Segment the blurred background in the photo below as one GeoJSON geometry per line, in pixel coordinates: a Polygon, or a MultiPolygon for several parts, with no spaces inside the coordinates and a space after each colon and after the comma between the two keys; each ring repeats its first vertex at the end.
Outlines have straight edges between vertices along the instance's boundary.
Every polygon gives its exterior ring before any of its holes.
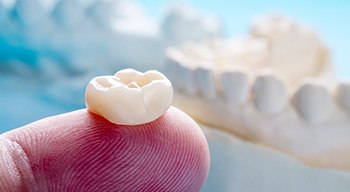
{"type": "Polygon", "coordinates": [[[319,37],[331,50],[335,75],[340,79],[350,77],[350,56],[349,52],[350,40],[350,28],[347,24],[350,20],[350,1],[329,1],[275,1],[271,0],[259,1],[255,0],[247,1],[215,1],[203,0],[169,1],[164,0],[152,1],[140,0],[136,1],[120,0],[115,1],[91,0],[30,0],[0,0],[0,107],[4,110],[0,111],[0,133],[26,124],[41,118],[85,107],[84,100],[84,89],[91,77],[102,74],[112,74],[121,68],[132,67],[140,70],[155,69],[162,70],[162,65],[164,58],[163,52],[165,47],[178,44],[185,40],[196,40],[200,36],[210,36],[229,37],[242,35],[248,32],[251,20],[255,16],[271,12],[280,12],[298,21],[309,25],[318,32],[319,37]],[[190,21],[186,23],[186,15],[198,15],[196,19],[208,24],[208,28],[201,26],[192,26],[190,21]],[[191,35],[181,38],[171,32],[180,29],[180,34],[184,31],[198,30],[191,35]],[[172,7],[186,5],[198,11],[177,10],[172,7]],[[185,21],[179,24],[176,19],[185,21]]]}

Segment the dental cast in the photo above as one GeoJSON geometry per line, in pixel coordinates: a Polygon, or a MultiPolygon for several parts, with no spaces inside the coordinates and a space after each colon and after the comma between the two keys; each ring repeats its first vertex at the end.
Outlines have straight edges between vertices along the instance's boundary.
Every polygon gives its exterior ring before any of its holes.
{"type": "Polygon", "coordinates": [[[171,83],[163,74],[157,71],[153,70],[142,73],[129,68],[118,72],[113,76],[100,76],[92,79],[87,86],[86,91],[86,107],[92,112],[102,116],[111,122],[117,124],[134,125],[148,123],[160,117],[165,113],[172,103],[173,91],[171,83]]]}
{"type": "Polygon", "coordinates": [[[331,74],[330,63],[323,53],[327,50],[319,39],[313,36],[314,32],[310,32],[296,22],[290,22],[284,19],[278,19],[267,17],[272,26],[256,24],[253,26],[268,27],[267,34],[263,35],[253,35],[237,40],[228,39],[224,40],[210,40],[199,43],[187,43],[179,47],[169,47],[166,53],[168,61],[166,69],[175,88],[174,105],[184,111],[199,122],[212,128],[220,129],[255,143],[273,148],[294,158],[309,166],[345,170],[350,170],[350,164],[348,160],[350,156],[349,126],[350,102],[350,87],[348,82],[336,83],[331,74]],[[298,28],[298,33],[294,34],[295,30],[279,30],[280,24],[298,28]],[[277,34],[282,38],[277,38],[272,41],[270,36],[275,37],[274,31],[281,31],[277,34]]]}

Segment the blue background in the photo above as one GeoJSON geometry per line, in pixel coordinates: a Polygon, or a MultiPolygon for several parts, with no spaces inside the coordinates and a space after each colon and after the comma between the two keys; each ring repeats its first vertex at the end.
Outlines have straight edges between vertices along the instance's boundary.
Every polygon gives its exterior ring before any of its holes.
{"type": "MultiPolygon", "coordinates": [[[[222,1],[224,0],[212,1],[207,0],[169,1],[163,0],[153,1],[139,0],[138,2],[144,7],[146,14],[160,23],[162,16],[169,4],[183,3],[188,4],[198,10],[209,14],[216,17],[221,20],[224,27],[224,35],[228,37],[244,34],[248,32],[249,24],[253,16],[259,15],[273,11],[283,13],[301,22],[311,25],[319,34],[321,38],[332,51],[332,59],[337,77],[341,78],[346,77],[350,77],[350,56],[349,52],[350,42],[350,2],[348,1],[275,1],[270,0],[260,1],[222,1]]],[[[44,89],[45,80],[33,78],[25,81],[16,77],[9,75],[2,75],[0,78],[0,106],[2,109],[0,113],[0,133],[36,120],[45,117],[65,112],[84,107],[83,103],[84,99],[84,93],[82,89],[75,90],[74,86],[67,90],[64,87],[51,90],[44,89]],[[52,96],[61,91],[63,98],[57,99],[52,96]]]]}

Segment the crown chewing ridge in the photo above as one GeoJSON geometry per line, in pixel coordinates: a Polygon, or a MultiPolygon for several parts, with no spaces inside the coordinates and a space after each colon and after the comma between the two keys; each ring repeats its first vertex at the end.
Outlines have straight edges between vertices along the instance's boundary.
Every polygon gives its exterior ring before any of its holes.
{"type": "Polygon", "coordinates": [[[124,69],[111,76],[101,76],[93,78],[87,85],[85,96],[86,96],[86,105],[89,110],[94,113],[100,115],[109,121],[116,124],[133,125],[144,124],[153,121],[163,115],[171,105],[173,96],[173,91],[171,82],[160,72],[153,70],[143,73],[130,69],[124,69]]]}

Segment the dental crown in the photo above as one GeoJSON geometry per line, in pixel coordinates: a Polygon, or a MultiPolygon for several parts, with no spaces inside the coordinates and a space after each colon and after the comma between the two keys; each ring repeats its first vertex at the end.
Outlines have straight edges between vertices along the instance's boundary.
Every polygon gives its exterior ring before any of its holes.
{"type": "Polygon", "coordinates": [[[132,69],[125,69],[118,72],[113,76],[101,76],[93,78],[88,84],[86,90],[86,105],[89,110],[94,113],[102,116],[111,122],[116,124],[131,125],[144,124],[153,121],[161,116],[165,113],[172,103],[173,91],[171,83],[163,74],[157,71],[153,70],[141,73],[132,69]]]}

